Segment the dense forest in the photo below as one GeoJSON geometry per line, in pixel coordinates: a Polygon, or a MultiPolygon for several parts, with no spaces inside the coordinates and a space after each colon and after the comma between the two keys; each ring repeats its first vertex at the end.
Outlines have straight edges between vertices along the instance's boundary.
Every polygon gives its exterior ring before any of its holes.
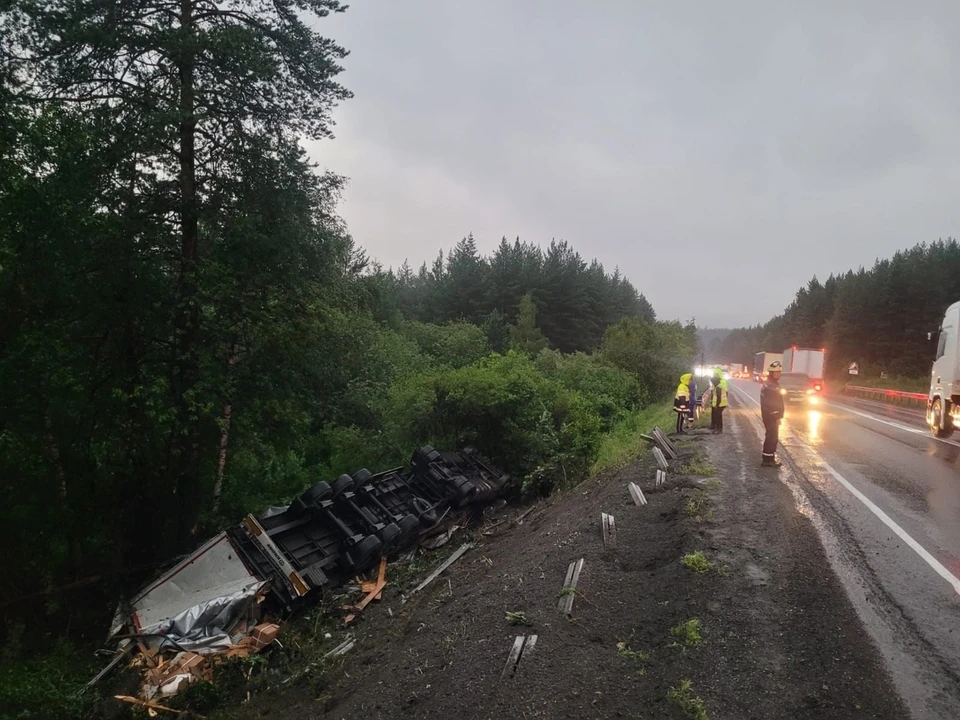
{"type": "Polygon", "coordinates": [[[505,239],[490,256],[481,256],[471,236],[417,271],[379,269],[354,243],[335,210],[345,179],[316,171],[299,140],[331,136],[331,110],[351,95],[337,80],[346,50],[316,32],[325,16],[346,9],[334,0],[258,2],[192,0],[95,3],[11,1],[0,7],[0,357],[0,481],[7,501],[0,505],[0,707],[45,708],[38,715],[74,717],[77,678],[89,679],[89,658],[51,667],[58,642],[99,643],[116,602],[159,567],[245,512],[283,501],[312,483],[346,470],[402,463],[424,441],[446,448],[472,443],[519,479],[517,493],[538,494],[589,474],[606,438],[671,389],[696,350],[695,328],[657,321],[650,305],[626,278],[582,257],[564,241],[545,247],[505,239]]]}
{"type": "Polygon", "coordinates": [[[752,367],[754,353],[761,351],[780,351],[792,345],[827,348],[828,375],[841,378],[852,361],[859,364],[862,377],[875,377],[885,372],[889,377],[916,378],[929,374],[934,348],[926,338],[927,333],[938,329],[946,307],[960,299],[960,245],[954,239],[919,244],[908,250],[897,252],[892,258],[878,260],[870,270],[863,268],[827,278],[824,282],[814,279],[798,290],[795,299],[782,313],[761,326],[732,330],[723,340],[714,340],[706,350],[712,359],[746,363],[752,367]]]}

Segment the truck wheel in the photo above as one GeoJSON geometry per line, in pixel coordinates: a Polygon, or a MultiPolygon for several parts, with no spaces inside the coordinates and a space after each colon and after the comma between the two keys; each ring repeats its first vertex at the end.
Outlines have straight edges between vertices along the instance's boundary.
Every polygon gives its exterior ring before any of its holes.
{"type": "Polygon", "coordinates": [[[354,567],[356,572],[362,572],[371,566],[378,559],[382,546],[381,540],[374,535],[369,535],[362,540],[350,550],[354,567]]]}
{"type": "Polygon", "coordinates": [[[399,526],[403,535],[401,544],[406,545],[414,539],[418,533],[420,528],[420,523],[417,517],[412,514],[407,514],[399,520],[398,526],[399,526]]]}
{"type": "Polygon", "coordinates": [[[352,489],[354,482],[353,478],[349,475],[343,474],[336,479],[332,485],[333,497],[335,498],[343,493],[352,489]]]}
{"type": "Polygon", "coordinates": [[[428,464],[440,461],[442,458],[439,452],[437,452],[431,445],[426,445],[415,453],[415,460],[418,459],[425,464],[428,464]]]}
{"type": "Polygon", "coordinates": [[[402,535],[402,531],[396,523],[390,523],[383,528],[378,534],[380,539],[383,544],[383,550],[386,554],[395,548],[400,542],[402,535]]]}
{"type": "Polygon", "coordinates": [[[354,473],[353,478],[355,481],[356,486],[360,486],[367,482],[372,476],[372,474],[367,468],[363,468],[354,473]]]}
{"type": "Polygon", "coordinates": [[[305,491],[299,496],[305,505],[312,505],[320,502],[326,499],[332,494],[332,490],[329,484],[325,482],[319,482],[314,485],[305,491]]]}
{"type": "Polygon", "coordinates": [[[937,398],[933,403],[931,414],[931,429],[935,437],[942,438],[946,438],[953,434],[953,420],[951,415],[944,413],[944,408],[941,399],[937,398]]]}

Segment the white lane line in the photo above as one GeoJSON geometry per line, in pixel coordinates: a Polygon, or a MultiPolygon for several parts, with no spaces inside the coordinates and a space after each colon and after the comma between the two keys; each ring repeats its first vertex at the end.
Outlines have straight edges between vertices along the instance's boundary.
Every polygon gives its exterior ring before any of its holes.
{"type": "Polygon", "coordinates": [[[858,499],[878,518],[904,542],[912,549],[936,572],[951,584],[956,592],[960,595],[960,580],[955,576],[883,511],[826,462],[822,461],[823,467],[852,494],[858,499]]]}
{"type": "Polygon", "coordinates": [[[908,426],[881,418],[868,413],[850,408],[846,406],[833,403],[824,403],[836,409],[854,414],[870,420],[914,434],[923,436],[929,439],[933,440],[957,447],[960,447],[960,443],[947,439],[934,437],[928,430],[922,430],[918,428],[908,426]]]}
{"type": "MultiPolygon", "coordinates": [[[[920,544],[882,510],[816,453],[815,453],[824,468],[842,485],[908,546],[938,574],[951,584],[955,591],[960,595],[960,580],[943,565],[920,544]]],[[[760,404],[744,391],[734,388],[758,406],[760,404]]],[[[870,418],[887,423],[878,418],[870,418]]],[[[915,431],[909,428],[901,428],[904,429],[915,431]]]]}

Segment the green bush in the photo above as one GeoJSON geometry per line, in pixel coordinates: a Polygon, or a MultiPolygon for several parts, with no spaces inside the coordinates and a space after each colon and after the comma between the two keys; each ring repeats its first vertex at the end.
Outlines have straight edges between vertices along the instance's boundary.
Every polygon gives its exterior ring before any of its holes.
{"type": "Polygon", "coordinates": [[[78,720],[89,715],[98,698],[95,688],[81,693],[85,684],[96,672],[95,664],[80,656],[65,640],[54,641],[44,654],[24,659],[16,633],[8,633],[7,644],[0,655],[0,720],[78,720]]]}

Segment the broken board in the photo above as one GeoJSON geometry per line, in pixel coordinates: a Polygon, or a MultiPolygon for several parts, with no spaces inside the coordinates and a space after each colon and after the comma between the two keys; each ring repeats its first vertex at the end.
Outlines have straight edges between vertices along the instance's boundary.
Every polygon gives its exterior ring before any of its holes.
{"type": "Polygon", "coordinates": [[[601,513],[602,535],[605,549],[612,549],[616,547],[616,530],[614,516],[606,513],[601,513]]]}
{"type": "Polygon", "coordinates": [[[647,501],[642,491],[639,486],[632,482],[628,483],[628,490],[636,506],[642,506],[647,504],[647,501]]]}
{"type": "MultiPolygon", "coordinates": [[[[473,547],[473,543],[465,543],[459,548],[442,564],[411,592],[411,595],[419,592],[429,584],[464,554],[468,550],[473,547]]],[[[401,602],[406,602],[406,596],[401,602]]]]}
{"type": "Polygon", "coordinates": [[[663,432],[659,427],[655,427],[652,434],[657,443],[663,451],[673,459],[677,459],[679,456],[679,452],[677,447],[663,432]]]}
{"type": "Polygon", "coordinates": [[[658,466],[661,470],[665,471],[669,468],[668,462],[665,457],[663,451],[658,447],[653,447],[653,453],[655,458],[658,466]]]}
{"type": "Polygon", "coordinates": [[[517,636],[510,650],[506,664],[502,673],[503,678],[513,677],[516,673],[521,660],[529,657],[532,653],[537,643],[538,635],[531,635],[529,636],[517,636]]]}
{"type": "Polygon", "coordinates": [[[655,487],[660,488],[665,483],[666,479],[666,474],[663,470],[657,469],[656,472],[655,487]]]}
{"type": "Polygon", "coordinates": [[[559,597],[558,608],[563,613],[568,615],[572,614],[573,605],[575,597],[575,592],[584,563],[584,558],[570,563],[565,581],[559,597]]]}

